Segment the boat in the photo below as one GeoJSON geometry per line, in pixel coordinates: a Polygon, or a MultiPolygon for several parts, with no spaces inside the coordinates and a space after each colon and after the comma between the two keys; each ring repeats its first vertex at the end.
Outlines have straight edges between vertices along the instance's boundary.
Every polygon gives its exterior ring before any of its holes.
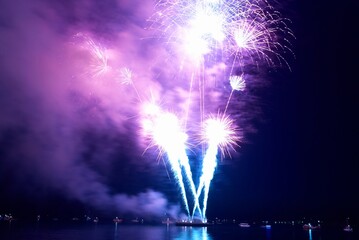
{"type": "Polygon", "coordinates": [[[12,215],[10,213],[9,215],[5,214],[3,218],[2,216],[1,219],[5,221],[12,222],[14,219],[12,215]]]}
{"type": "Polygon", "coordinates": [[[199,227],[204,227],[211,226],[214,224],[212,223],[205,222],[199,221],[178,221],[174,224],[177,226],[182,226],[199,227]]]}
{"type": "Polygon", "coordinates": [[[116,216],[113,220],[113,221],[115,224],[120,223],[124,222],[122,221],[124,220],[117,217],[116,216]]]}
{"type": "Polygon", "coordinates": [[[343,230],[347,232],[353,232],[353,228],[349,225],[346,225],[343,230]]]}
{"type": "Polygon", "coordinates": [[[314,226],[309,223],[310,224],[304,224],[303,227],[304,230],[308,230],[312,229],[312,230],[316,229],[320,229],[320,225],[316,226],[314,226]]]}
{"type": "Polygon", "coordinates": [[[239,226],[242,227],[247,228],[251,226],[247,223],[240,223],[239,226]]]}

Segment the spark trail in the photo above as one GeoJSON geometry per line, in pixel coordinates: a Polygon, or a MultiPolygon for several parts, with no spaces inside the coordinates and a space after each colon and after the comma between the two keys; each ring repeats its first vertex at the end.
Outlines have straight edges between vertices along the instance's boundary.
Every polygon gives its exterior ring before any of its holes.
{"type": "MultiPolygon", "coordinates": [[[[191,193],[193,197],[194,205],[191,218],[193,219],[194,214],[197,208],[201,217],[202,217],[202,212],[200,208],[199,207],[199,201],[196,192],[196,188],[192,177],[192,173],[188,157],[185,151],[182,151],[182,153],[180,156],[179,160],[181,165],[184,169],[185,174],[188,182],[190,186],[191,193]]],[[[185,149],[184,147],[183,150],[185,149]]]]}
{"type": "MultiPolygon", "coordinates": [[[[189,218],[190,218],[190,214],[186,192],[182,174],[182,168],[184,169],[185,175],[189,184],[192,195],[195,196],[195,186],[193,180],[188,158],[186,152],[186,147],[185,143],[187,139],[187,135],[182,131],[178,118],[174,114],[167,112],[162,112],[157,106],[151,105],[147,107],[147,116],[144,122],[144,128],[146,131],[148,136],[152,139],[153,145],[156,145],[162,149],[161,151],[166,153],[174,176],[180,188],[183,201],[189,218]]],[[[194,197],[195,204],[199,201],[194,197]]]]}
{"type": "Polygon", "coordinates": [[[203,167],[201,179],[203,179],[203,192],[204,190],[203,204],[202,217],[203,221],[206,221],[206,215],[208,196],[211,182],[213,178],[215,169],[216,169],[217,165],[217,158],[218,148],[216,144],[212,144],[210,143],[203,160],[203,167]]]}

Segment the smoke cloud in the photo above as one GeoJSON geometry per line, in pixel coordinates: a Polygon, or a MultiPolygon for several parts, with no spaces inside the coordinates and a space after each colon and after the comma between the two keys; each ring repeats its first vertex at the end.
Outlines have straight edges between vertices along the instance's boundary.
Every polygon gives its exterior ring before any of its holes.
{"type": "MultiPolygon", "coordinates": [[[[13,1],[0,1],[0,181],[10,180],[4,188],[40,194],[37,186],[45,186],[68,197],[100,209],[115,209],[120,213],[151,215],[169,213],[175,216],[179,214],[179,207],[173,204],[161,193],[142,183],[135,193],[119,192],[123,183],[115,184],[114,164],[120,171],[149,172],[155,168],[161,168],[156,161],[156,156],[147,157],[143,153],[148,143],[142,140],[139,130],[138,116],[141,109],[141,101],[156,100],[172,111],[183,111],[188,106],[187,98],[191,94],[194,103],[198,95],[189,92],[189,81],[185,83],[179,82],[179,71],[182,79],[190,79],[191,74],[178,70],[191,65],[185,62],[180,67],[174,59],[175,55],[162,39],[156,38],[148,20],[154,12],[154,2],[150,0],[75,1],[15,0],[13,1]]],[[[226,103],[223,92],[227,96],[231,89],[223,89],[223,63],[208,67],[205,74],[211,91],[206,94],[208,111],[226,103]]],[[[240,109],[248,108],[256,99],[248,92],[229,112],[236,118],[240,109]]],[[[253,113],[257,114],[259,110],[254,108],[250,111],[242,111],[240,118],[241,129],[252,130],[250,123],[253,113]]],[[[188,116],[197,116],[199,106],[190,105],[192,110],[188,116]]],[[[199,88],[194,84],[192,92],[199,88]]]]}
{"type": "Polygon", "coordinates": [[[144,36],[143,25],[146,21],[146,16],[151,10],[150,1],[106,1],[102,3],[95,1],[43,1],[39,0],[27,1],[1,1],[0,32],[1,36],[0,53],[0,136],[1,180],[6,183],[5,189],[37,195],[42,194],[37,190],[43,186],[66,196],[102,210],[116,209],[118,213],[139,214],[143,216],[157,216],[165,213],[178,214],[180,209],[169,202],[162,193],[148,189],[152,186],[144,186],[137,188],[137,193],[126,194],[118,192],[109,179],[115,161],[124,161],[122,167],[129,167],[127,162],[131,162],[135,172],[155,165],[142,156],[143,149],[139,149],[136,118],[138,110],[136,104],[142,96],[138,95],[131,87],[122,83],[120,68],[128,68],[136,80],[136,90],[141,93],[142,89],[149,88],[155,96],[161,89],[160,85],[152,79],[150,68],[154,52],[147,43],[141,40],[144,36]],[[99,72],[104,63],[101,58],[101,52],[105,55],[109,71],[99,72]]]}

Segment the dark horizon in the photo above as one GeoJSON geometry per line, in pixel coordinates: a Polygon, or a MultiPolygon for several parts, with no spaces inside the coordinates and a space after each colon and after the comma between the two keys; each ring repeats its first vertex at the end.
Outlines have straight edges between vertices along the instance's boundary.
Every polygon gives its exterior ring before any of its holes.
{"type": "MultiPolygon", "coordinates": [[[[121,216],[146,217],[167,208],[176,213],[184,211],[177,185],[162,160],[156,160],[156,154],[143,154],[143,142],[135,139],[135,125],[123,115],[135,112],[128,107],[121,109],[109,109],[119,103],[132,107],[133,103],[113,90],[104,90],[105,83],[97,90],[82,88],[80,83],[71,83],[71,89],[82,89],[68,94],[62,84],[70,82],[73,76],[69,76],[77,66],[70,66],[72,54],[61,55],[62,49],[54,48],[79,27],[111,42],[118,36],[110,37],[109,30],[117,29],[118,35],[130,32],[141,32],[144,25],[138,17],[150,11],[144,7],[140,8],[141,2],[125,3],[119,0],[93,5],[94,9],[83,9],[83,2],[77,4],[58,1],[48,5],[42,1],[31,2],[19,7],[12,3],[0,3],[0,40],[0,49],[0,214],[9,214],[30,219],[38,215],[62,215],[70,217],[74,214],[92,214],[110,217],[121,216]],[[54,82],[48,83],[43,79],[55,73],[54,82]],[[111,204],[129,202],[116,210],[111,204]],[[62,96],[66,96],[71,100],[65,103],[62,96]],[[97,194],[104,199],[92,199],[97,194]],[[66,69],[65,73],[60,73],[59,68],[66,69]],[[145,216],[139,216],[141,211],[146,212],[145,216]],[[116,197],[115,201],[106,196],[116,197]],[[116,16],[114,9],[120,10],[116,16]],[[130,211],[137,207],[136,213],[130,211]]],[[[342,222],[348,217],[356,224],[359,218],[358,175],[358,99],[356,78],[355,33],[355,10],[359,10],[357,2],[339,4],[326,1],[305,1],[293,0],[282,6],[281,13],[292,22],[291,28],[297,38],[292,42],[295,59],[288,59],[291,70],[283,68],[269,68],[264,72],[265,85],[255,90],[255,103],[249,106],[251,113],[260,109],[259,117],[250,119],[254,130],[245,134],[246,138],[231,158],[227,157],[219,162],[211,186],[208,203],[207,219],[219,218],[296,220],[306,217],[342,222]]],[[[133,62],[142,61],[137,70],[144,70],[151,61],[154,54],[147,45],[134,50],[136,40],[131,36],[122,42],[135,57],[123,61],[133,62]]],[[[165,212],[158,212],[157,217],[164,216],[165,212]]],[[[161,86],[171,85],[164,81],[161,86]]]]}

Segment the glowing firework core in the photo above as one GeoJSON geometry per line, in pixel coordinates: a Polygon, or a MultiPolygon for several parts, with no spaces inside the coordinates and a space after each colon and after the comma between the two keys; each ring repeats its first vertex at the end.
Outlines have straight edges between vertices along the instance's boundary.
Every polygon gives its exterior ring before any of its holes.
{"type": "Polygon", "coordinates": [[[154,133],[154,139],[158,145],[162,146],[167,150],[175,150],[176,146],[183,145],[187,138],[187,135],[182,132],[179,126],[179,123],[177,118],[174,114],[168,113],[164,113],[163,115],[158,118],[155,124],[154,133]]]}
{"type": "Polygon", "coordinates": [[[213,7],[201,7],[196,11],[196,15],[194,18],[190,23],[190,29],[192,29],[192,33],[196,34],[200,37],[206,39],[212,38],[217,41],[220,42],[224,40],[225,36],[223,32],[224,16],[223,16],[216,11],[213,7]]]}
{"type": "Polygon", "coordinates": [[[209,143],[210,144],[220,145],[221,144],[226,145],[230,139],[231,134],[233,134],[233,130],[232,132],[228,125],[230,123],[228,122],[224,122],[217,119],[208,119],[205,123],[205,138],[209,143]]]}

